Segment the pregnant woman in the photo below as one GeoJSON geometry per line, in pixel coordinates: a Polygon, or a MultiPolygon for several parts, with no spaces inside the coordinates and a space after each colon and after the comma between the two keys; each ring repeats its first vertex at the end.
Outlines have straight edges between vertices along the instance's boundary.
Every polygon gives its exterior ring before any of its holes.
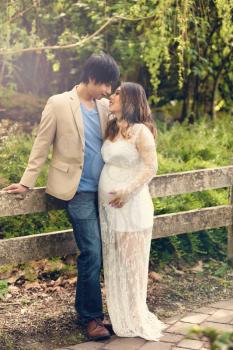
{"type": "Polygon", "coordinates": [[[102,147],[102,154],[105,164],[100,178],[99,189],[100,218],[103,253],[103,258],[107,305],[114,332],[120,337],[141,337],[147,340],[158,341],[165,326],[154,314],[149,311],[146,303],[147,291],[149,257],[153,223],[153,204],[149,193],[148,184],[157,171],[157,161],[154,136],[155,136],[155,129],[144,90],[138,83],[123,83],[110,98],[110,111],[113,116],[107,127],[105,141],[102,147]]]}

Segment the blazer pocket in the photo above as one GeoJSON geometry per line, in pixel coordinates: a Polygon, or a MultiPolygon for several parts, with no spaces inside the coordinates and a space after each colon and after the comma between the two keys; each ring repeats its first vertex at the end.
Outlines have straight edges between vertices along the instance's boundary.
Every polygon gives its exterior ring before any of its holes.
{"type": "Polygon", "coordinates": [[[52,160],[51,165],[53,167],[64,172],[68,172],[69,168],[69,164],[63,162],[58,160],[52,160]]]}

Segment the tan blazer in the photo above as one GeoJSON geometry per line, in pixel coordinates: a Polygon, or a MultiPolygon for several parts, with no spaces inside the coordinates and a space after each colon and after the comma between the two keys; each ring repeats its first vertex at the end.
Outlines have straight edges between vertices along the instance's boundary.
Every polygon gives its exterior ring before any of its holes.
{"type": "MultiPolygon", "coordinates": [[[[85,146],[83,121],[80,107],[80,103],[75,86],[71,91],[50,97],[43,111],[41,120],[37,136],[33,145],[29,160],[28,165],[21,179],[20,183],[28,187],[34,187],[37,178],[43,165],[47,159],[51,144],[53,147],[52,158],[49,169],[46,188],[46,192],[59,199],[68,200],[72,198],[76,192],[79,184],[84,162],[84,144],[85,146]]],[[[104,136],[108,118],[108,99],[95,100],[99,114],[102,136],[104,136]]]]}

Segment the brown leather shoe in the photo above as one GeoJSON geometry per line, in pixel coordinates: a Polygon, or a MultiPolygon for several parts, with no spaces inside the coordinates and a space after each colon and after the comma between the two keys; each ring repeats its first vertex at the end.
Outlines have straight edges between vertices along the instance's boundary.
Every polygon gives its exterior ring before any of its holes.
{"type": "Polygon", "coordinates": [[[108,322],[108,324],[105,320],[105,322],[98,318],[97,317],[97,321],[100,323],[109,331],[110,335],[115,335],[115,333],[113,329],[112,324],[108,322]]]}
{"type": "Polygon", "coordinates": [[[115,332],[114,331],[111,323],[103,323],[104,327],[109,331],[110,335],[115,335],[115,332]]]}
{"type": "Polygon", "coordinates": [[[89,340],[95,340],[93,341],[108,339],[110,338],[110,334],[108,330],[105,327],[101,319],[95,319],[90,321],[89,321],[87,325],[87,335],[89,340]]]}

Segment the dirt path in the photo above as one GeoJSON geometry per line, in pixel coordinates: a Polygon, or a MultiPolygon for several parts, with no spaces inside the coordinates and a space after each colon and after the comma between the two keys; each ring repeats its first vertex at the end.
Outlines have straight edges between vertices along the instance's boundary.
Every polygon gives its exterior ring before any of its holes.
{"type": "MultiPolygon", "coordinates": [[[[50,262],[44,260],[39,262],[28,265],[6,270],[0,270],[0,279],[8,282],[8,290],[2,291],[0,305],[0,338],[1,350],[50,350],[67,345],[72,345],[86,340],[82,330],[76,323],[76,314],[73,306],[76,279],[75,274],[75,264],[65,265],[62,261],[50,262]]],[[[157,314],[163,320],[172,316],[185,314],[186,312],[209,303],[233,297],[233,270],[228,268],[224,263],[213,262],[206,266],[200,262],[191,269],[187,267],[179,270],[172,266],[167,266],[158,274],[153,271],[149,273],[148,294],[148,303],[150,310],[157,314]]],[[[104,301],[105,312],[107,306],[104,301]]],[[[102,290],[104,296],[104,286],[102,290]]]]}

